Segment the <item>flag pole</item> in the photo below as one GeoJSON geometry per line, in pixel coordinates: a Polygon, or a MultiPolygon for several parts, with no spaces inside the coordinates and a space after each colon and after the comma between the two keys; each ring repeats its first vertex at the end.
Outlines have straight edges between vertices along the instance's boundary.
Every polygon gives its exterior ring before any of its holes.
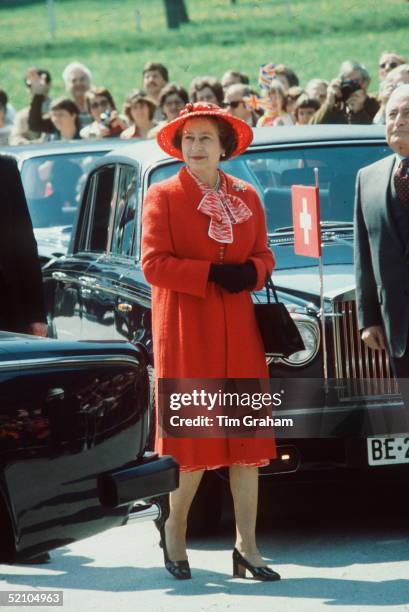
{"type": "MultiPolygon", "coordinates": [[[[320,248],[319,267],[320,289],[320,301],[321,323],[322,340],[323,354],[323,360],[324,380],[327,381],[328,379],[327,348],[326,345],[325,322],[324,286],[323,261],[321,243],[321,231],[320,218],[319,221],[319,232],[320,248]]],[[[319,171],[317,167],[314,167],[315,185],[319,191],[319,171]]]]}

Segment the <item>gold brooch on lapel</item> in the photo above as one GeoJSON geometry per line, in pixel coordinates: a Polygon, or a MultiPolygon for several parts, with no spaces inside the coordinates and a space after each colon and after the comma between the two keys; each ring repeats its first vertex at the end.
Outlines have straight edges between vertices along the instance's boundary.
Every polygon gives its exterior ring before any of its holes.
{"type": "Polygon", "coordinates": [[[232,186],[233,190],[241,192],[246,190],[246,186],[241,182],[234,182],[232,186]]]}

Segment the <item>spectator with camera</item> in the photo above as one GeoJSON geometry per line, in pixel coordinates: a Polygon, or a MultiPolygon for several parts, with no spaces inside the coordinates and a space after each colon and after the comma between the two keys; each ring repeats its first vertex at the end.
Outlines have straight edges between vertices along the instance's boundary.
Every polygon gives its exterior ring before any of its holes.
{"type": "MultiPolygon", "coordinates": [[[[34,131],[29,126],[29,116],[30,106],[26,106],[16,114],[9,138],[9,145],[19,145],[28,144],[32,142],[40,142],[42,138],[41,131],[34,131]]],[[[32,100],[35,93],[33,90],[33,81],[41,81],[42,85],[43,96],[40,108],[41,116],[45,115],[49,110],[50,102],[49,92],[51,87],[51,76],[49,70],[33,67],[27,70],[24,78],[24,82],[32,100]]]]}
{"type": "Polygon", "coordinates": [[[120,116],[116,109],[116,106],[112,96],[108,89],[101,87],[93,87],[86,92],[86,104],[87,110],[93,119],[92,123],[82,128],[80,132],[81,139],[97,139],[117,137],[128,125],[125,119],[120,116]]]}
{"type": "Polygon", "coordinates": [[[345,123],[356,124],[371,124],[379,108],[379,102],[374,98],[368,95],[367,91],[370,81],[370,77],[368,71],[362,64],[348,60],[342,63],[339,76],[331,81],[328,87],[326,99],[322,106],[314,115],[311,121],[314,124],[341,124],[345,123]]]}

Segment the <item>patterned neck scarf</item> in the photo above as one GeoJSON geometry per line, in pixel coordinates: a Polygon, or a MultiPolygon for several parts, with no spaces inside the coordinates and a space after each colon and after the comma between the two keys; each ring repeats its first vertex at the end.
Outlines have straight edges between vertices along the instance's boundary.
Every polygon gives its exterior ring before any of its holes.
{"type": "MultiPolygon", "coordinates": [[[[252,216],[252,212],[241,198],[227,192],[227,182],[223,173],[219,172],[216,186],[213,189],[201,181],[187,168],[188,173],[195,181],[201,191],[203,196],[197,208],[201,212],[209,216],[210,220],[208,234],[210,238],[220,243],[233,243],[233,232],[232,225],[242,223],[252,216]]],[[[245,191],[245,185],[239,180],[236,185],[239,191],[245,191]]]]}

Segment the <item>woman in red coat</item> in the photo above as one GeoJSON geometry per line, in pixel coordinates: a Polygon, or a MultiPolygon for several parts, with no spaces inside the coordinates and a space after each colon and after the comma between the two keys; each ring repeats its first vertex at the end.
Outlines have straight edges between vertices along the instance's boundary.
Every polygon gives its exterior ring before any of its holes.
{"type": "MultiPolygon", "coordinates": [[[[163,150],[186,163],[176,176],[150,187],[144,203],[142,247],[142,267],[147,281],[152,284],[152,325],[156,380],[163,378],[267,378],[268,374],[263,345],[257,326],[250,291],[262,288],[274,265],[273,256],[268,247],[264,212],[256,191],[251,185],[224,173],[218,167],[220,161],[243,153],[253,138],[251,126],[212,104],[188,103],[178,117],[160,130],[156,139],[163,150]]],[[[188,511],[205,469],[229,466],[230,485],[234,501],[237,535],[233,558],[234,575],[244,576],[247,568],[259,580],[277,580],[280,576],[265,565],[258,551],[255,537],[258,485],[258,467],[266,465],[276,456],[275,441],[270,438],[195,438],[161,437],[157,434],[155,449],[162,454],[171,454],[180,462],[180,487],[170,495],[170,515],[160,526],[166,567],[176,578],[191,578],[186,552],[186,531],[188,511]]]]}

